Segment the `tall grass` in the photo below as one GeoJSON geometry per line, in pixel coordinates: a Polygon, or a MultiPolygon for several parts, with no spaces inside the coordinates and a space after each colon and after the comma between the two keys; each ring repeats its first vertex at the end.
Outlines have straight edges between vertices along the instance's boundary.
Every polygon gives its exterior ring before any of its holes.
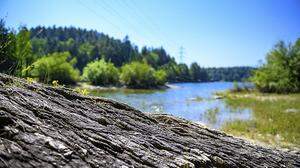
{"type": "Polygon", "coordinates": [[[253,113],[253,118],[250,120],[239,120],[231,122],[226,123],[223,128],[224,131],[237,135],[261,141],[265,143],[282,147],[300,147],[300,94],[279,95],[275,94],[265,94],[249,92],[228,92],[225,97],[225,101],[228,106],[232,108],[248,108],[252,109],[253,113]]]}

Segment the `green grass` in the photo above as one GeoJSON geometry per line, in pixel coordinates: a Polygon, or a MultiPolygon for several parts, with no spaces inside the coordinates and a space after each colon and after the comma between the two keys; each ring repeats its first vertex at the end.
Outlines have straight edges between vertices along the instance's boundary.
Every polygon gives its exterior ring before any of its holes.
{"type": "Polygon", "coordinates": [[[283,95],[275,94],[264,94],[253,91],[249,92],[228,92],[224,93],[225,99],[226,104],[231,108],[235,109],[240,108],[250,108],[253,112],[253,116],[251,120],[245,120],[247,121],[240,120],[229,122],[224,125],[222,129],[226,132],[236,135],[260,141],[271,145],[290,148],[291,147],[300,147],[300,94],[288,94],[283,95]]]}
{"type": "Polygon", "coordinates": [[[216,124],[217,120],[217,116],[220,111],[220,109],[216,107],[215,108],[209,109],[204,113],[205,118],[207,119],[210,124],[216,124]]]}

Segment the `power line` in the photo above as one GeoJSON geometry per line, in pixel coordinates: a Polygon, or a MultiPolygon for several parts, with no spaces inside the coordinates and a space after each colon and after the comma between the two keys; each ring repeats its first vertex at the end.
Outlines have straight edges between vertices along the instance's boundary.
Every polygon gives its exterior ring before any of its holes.
{"type": "MultiPolygon", "coordinates": [[[[146,12],[141,11],[137,4],[134,0],[130,0],[129,2],[131,2],[132,6],[134,6],[136,10],[135,13],[139,12],[140,14],[143,18],[145,20],[150,21],[148,22],[147,22],[151,29],[155,31],[157,35],[158,34],[160,34],[158,35],[169,42],[169,44],[170,44],[177,48],[180,45],[175,41],[170,39],[168,35],[160,29],[160,26],[155,23],[151,18],[150,16],[146,14],[146,12]]],[[[181,61],[183,61],[183,58],[182,58],[184,53],[181,54],[183,55],[179,55],[180,62],[181,61]]],[[[128,5],[127,6],[129,5],[125,2],[127,1],[125,0],[122,1],[128,5]]]]}
{"type": "MultiPolygon", "coordinates": [[[[126,8],[127,8],[130,13],[133,19],[134,18],[139,17],[139,19],[134,19],[138,22],[136,23],[141,23],[139,24],[143,25],[143,30],[146,30],[146,28],[149,28],[147,22],[144,18],[140,17],[141,15],[137,12],[135,8],[131,8],[133,7],[129,5],[126,1],[127,0],[121,0],[116,2],[118,2],[118,3],[126,8]]],[[[148,30],[149,31],[145,31],[148,36],[149,34],[151,39],[155,33],[152,33],[152,32],[148,30]]],[[[155,39],[159,39],[159,41],[161,41],[160,38],[153,38],[155,39]]]]}
{"type": "MultiPolygon", "coordinates": [[[[161,27],[157,25],[146,12],[139,10],[142,8],[138,7],[138,6],[136,2],[134,1],[136,0],[130,0],[131,4],[134,5],[137,11],[140,11],[141,15],[142,16],[146,19],[151,27],[158,34],[166,40],[172,45],[177,48],[180,45],[173,40],[169,38],[169,36],[159,28],[161,27]]],[[[179,55],[179,59],[182,63],[183,61],[184,49],[185,48],[181,47],[182,53],[181,51],[179,55]]],[[[124,2],[127,0],[123,0],[124,2]]]]}
{"type": "MultiPolygon", "coordinates": [[[[99,6],[100,6],[107,11],[107,12],[112,13],[116,16],[122,19],[119,20],[124,21],[122,22],[126,24],[124,25],[129,25],[133,28],[135,32],[139,34],[140,37],[141,33],[140,35],[141,32],[137,29],[136,29],[135,25],[130,22],[125,18],[127,17],[123,17],[120,13],[119,15],[119,12],[114,9],[110,4],[105,2],[106,1],[100,1],[104,3],[101,4],[100,2],[99,4],[97,0],[94,0],[95,3],[99,6]]],[[[144,38],[138,37],[140,40],[144,38]]]]}
{"type": "Polygon", "coordinates": [[[151,27],[159,34],[165,38],[165,39],[171,43],[176,47],[179,46],[176,42],[177,41],[174,41],[169,38],[167,34],[160,29],[160,26],[153,21],[149,15],[146,15],[148,14],[144,12],[140,10],[140,9],[137,4],[135,0],[134,0],[129,1],[133,4],[134,7],[135,5],[136,10],[139,11],[144,18],[149,21],[150,22],[148,22],[151,27]]]}
{"type": "MultiPolygon", "coordinates": [[[[139,34],[139,33],[143,34],[142,37],[145,35],[151,38],[154,37],[151,35],[155,34],[161,36],[157,38],[160,42],[161,41],[160,37],[163,37],[172,44],[177,47],[178,46],[175,41],[169,39],[167,35],[163,32],[160,29],[158,25],[154,22],[152,20],[148,15],[144,15],[143,12],[140,12],[139,9],[133,0],[131,0],[131,5],[130,5],[125,1],[127,0],[122,0],[120,1],[116,1],[121,5],[126,7],[124,8],[128,8],[128,13],[133,14],[131,18],[135,18],[136,22],[136,23],[141,24],[145,27],[145,31],[147,27],[151,29],[150,31],[147,29],[146,34],[145,34],[139,31],[142,29],[136,29],[135,25],[130,22],[127,18],[122,15],[111,6],[108,2],[103,1],[102,0],[103,4],[101,4],[96,1],[95,1],[97,5],[102,7],[105,10],[110,13],[113,13],[114,15],[119,17],[124,22],[132,27],[133,27],[134,31],[139,34]],[[153,30],[158,33],[152,33],[152,29],[153,30]],[[139,15],[141,19],[136,19],[139,15]]],[[[117,25],[112,22],[105,17],[102,16],[93,9],[79,0],[78,1],[78,2],[92,13],[98,17],[102,18],[104,20],[116,29],[121,32],[122,32],[121,28],[117,25]]],[[[138,39],[142,39],[144,38],[140,38],[138,39]]]]}
{"type": "Polygon", "coordinates": [[[79,3],[87,9],[98,17],[102,18],[104,20],[115,28],[119,30],[118,31],[122,32],[119,26],[115,25],[115,24],[104,17],[100,15],[94,10],[87,5],[86,5],[79,0],[77,0],[79,3]]]}

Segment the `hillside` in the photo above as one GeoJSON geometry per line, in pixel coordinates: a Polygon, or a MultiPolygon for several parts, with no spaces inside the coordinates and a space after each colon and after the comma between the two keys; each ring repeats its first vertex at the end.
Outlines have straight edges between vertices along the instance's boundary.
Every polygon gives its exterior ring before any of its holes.
{"type": "Polygon", "coordinates": [[[1,74],[0,75],[0,167],[103,167],[220,167],[300,167],[300,152],[286,152],[255,145],[248,142],[205,127],[185,120],[162,114],[146,114],[124,104],[107,99],[80,95],[69,89],[58,87],[52,87],[1,74]]]}
{"type": "MultiPolygon", "coordinates": [[[[0,73],[5,73],[20,77],[29,77],[38,79],[41,82],[47,83],[54,80],[59,80],[61,84],[74,84],[79,81],[81,75],[86,76],[83,71],[96,61],[103,60],[107,63],[111,63],[113,68],[117,68],[121,73],[123,67],[136,62],[145,63],[154,70],[161,71],[160,75],[163,82],[198,82],[221,81],[245,81],[251,74],[253,67],[244,66],[211,68],[204,68],[206,65],[200,60],[193,62],[189,65],[185,63],[176,61],[175,55],[171,55],[165,50],[163,46],[156,47],[142,46],[136,46],[126,35],[123,40],[114,38],[101,32],[73,27],[55,27],[57,26],[48,27],[40,26],[29,28],[25,26],[20,27],[18,31],[5,26],[5,21],[0,18],[0,30],[1,40],[0,65],[0,73]],[[52,62],[52,65],[61,65],[59,66],[45,66],[41,64],[52,62]],[[67,72],[63,75],[57,75],[56,70],[62,72],[67,72]],[[73,80],[64,80],[68,78],[73,80]]],[[[116,85],[116,82],[107,82],[108,85],[116,85]]],[[[82,79],[93,83],[93,79],[88,79],[84,78],[82,79]]],[[[144,78],[150,75],[139,75],[144,78]]]]}

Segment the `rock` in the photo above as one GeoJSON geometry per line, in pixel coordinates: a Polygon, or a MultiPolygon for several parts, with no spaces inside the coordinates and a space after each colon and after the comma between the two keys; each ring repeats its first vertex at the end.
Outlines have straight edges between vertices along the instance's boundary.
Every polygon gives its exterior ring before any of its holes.
{"type": "Polygon", "coordinates": [[[16,168],[27,167],[88,167],[121,167],[125,168],[140,167],[267,167],[300,167],[300,151],[292,152],[269,148],[252,144],[244,140],[227,135],[225,133],[207,128],[199,124],[163,114],[151,114],[143,113],[127,105],[109,99],[79,95],[70,89],[59,87],[55,88],[37,83],[28,83],[24,80],[2,74],[0,74],[0,167],[12,167],[16,168]]]}

